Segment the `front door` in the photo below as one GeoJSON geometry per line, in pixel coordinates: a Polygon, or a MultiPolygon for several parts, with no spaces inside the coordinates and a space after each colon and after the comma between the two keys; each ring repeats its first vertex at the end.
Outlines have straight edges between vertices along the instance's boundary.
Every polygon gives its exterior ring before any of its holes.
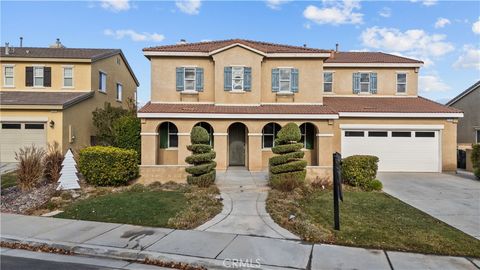
{"type": "Polygon", "coordinates": [[[229,166],[245,166],[245,136],[246,138],[245,130],[245,126],[239,123],[235,123],[230,127],[228,131],[229,141],[229,166]]]}

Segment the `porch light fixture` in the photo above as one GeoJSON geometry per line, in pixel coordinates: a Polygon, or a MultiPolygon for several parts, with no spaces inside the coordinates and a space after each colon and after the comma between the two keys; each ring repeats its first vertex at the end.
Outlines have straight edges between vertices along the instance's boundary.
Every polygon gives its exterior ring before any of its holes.
{"type": "Polygon", "coordinates": [[[50,128],[54,128],[55,124],[55,123],[52,119],[49,123],[50,128]]]}

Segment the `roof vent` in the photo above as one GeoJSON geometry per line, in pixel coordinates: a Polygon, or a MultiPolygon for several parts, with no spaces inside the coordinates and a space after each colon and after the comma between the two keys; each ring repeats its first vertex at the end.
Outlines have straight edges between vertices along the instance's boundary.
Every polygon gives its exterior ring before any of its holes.
{"type": "Polygon", "coordinates": [[[61,43],[59,38],[57,38],[55,43],[49,46],[51,48],[65,48],[65,46],[61,43]]]}
{"type": "Polygon", "coordinates": [[[9,55],[10,53],[9,47],[9,43],[7,41],[5,44],[5,55],[9,55]]]}
{"type": "Polygon", "coordinates": [[[335,48],[335,52],[338,52],[339,50],[339,43],[336,43],[335,48]]]}
{"type": "Polygon", "coordinates": [[[20,42],[19,47],[22,48],[23,46],[23,37],[20,37],[20,42]]]}
{"type": "Polygon", "coordinates": [[[180,39],[180,41],[176,44],[180,45],[187,44],[187,43],[186,39],[180,39]]]}

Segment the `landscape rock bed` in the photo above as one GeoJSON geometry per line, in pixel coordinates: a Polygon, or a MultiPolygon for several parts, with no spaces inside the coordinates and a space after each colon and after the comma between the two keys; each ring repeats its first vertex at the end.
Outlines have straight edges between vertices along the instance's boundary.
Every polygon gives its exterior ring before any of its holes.
{"type": "Polygon", "coordinates": [[[31,211],[41,206],[50,201],[51,197],[54,195],[56,187],[56,183],[47,183],[39,186],[27,192],[23,192],[16,186],[5,189],[1,191],[1,202],[0,211],[2,212],[20,214],[27,214],[31,211]]]}

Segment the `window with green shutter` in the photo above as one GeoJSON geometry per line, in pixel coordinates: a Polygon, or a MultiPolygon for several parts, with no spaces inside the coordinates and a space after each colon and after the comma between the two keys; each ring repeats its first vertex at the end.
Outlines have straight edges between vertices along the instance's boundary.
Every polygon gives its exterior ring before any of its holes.
{"type": "Polygon", "coordinates": [[[305,123],[301,125],[300,124],[301,136],[301,141],[299,141],[303,143],[305,149],[310,149],[308,150],[314,149],[315,130],[315,126],[312,125],[314,124],[309,123],[305,123]]]}
{"type": "Polygon", "coordinates": [[[169,122],[165,122],[160,125],[159,130],[159,141],[160,139],[159,145],[161,149],[171,148],[175,148],[178,147],[178,130],[174,123],[169,122]]]}

